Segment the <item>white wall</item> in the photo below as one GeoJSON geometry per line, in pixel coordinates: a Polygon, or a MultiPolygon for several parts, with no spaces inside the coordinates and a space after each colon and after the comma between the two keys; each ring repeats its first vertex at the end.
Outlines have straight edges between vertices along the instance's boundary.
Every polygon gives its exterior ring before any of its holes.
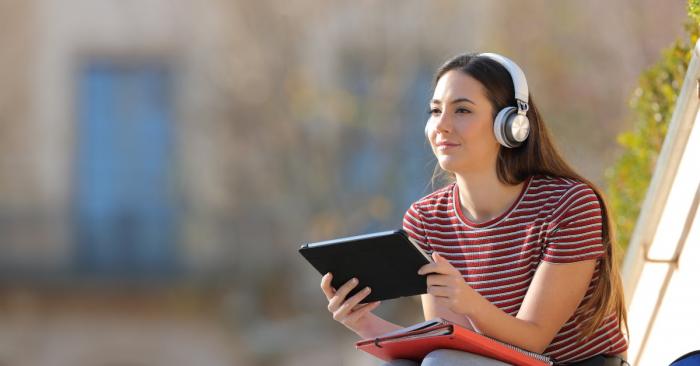
{"type": "Polygon", "coordinates": [[[666,365],[685,353],[700,348],[700,253],[700,214],[697,209],[700,202],[700,169],[697,162],[700,157],[700,117],[698,106],[698,58],[700,54],[697,44],[695,51],[657,165],[625,262],[625,281],[628,293],[632,295],[629,301],[630,348],[628,355],[632,365],[666,365]]]}

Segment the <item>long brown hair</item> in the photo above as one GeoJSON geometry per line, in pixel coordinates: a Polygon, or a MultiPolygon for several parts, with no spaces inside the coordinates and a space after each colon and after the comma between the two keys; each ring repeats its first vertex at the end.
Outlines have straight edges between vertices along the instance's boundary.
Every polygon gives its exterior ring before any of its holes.
{"type": "MultiPolygon", "coordinates": [[[[546,175],[567,178],[582,182],[590,186],[599,198],[602,214],[602,237],[605,253],[600,263],[598,283],[591,296],[582,306],[581,311],[587,318],[581,328],[582,335],[587,338],[598,328],[609,315],[615,314],[620,328],[624,327],[627,332],[627,317],[618,260],[617,248],[611,220],[603,194],[594,184],[577,173],[563,158],[556,147],[530,93],[527,116],[530,122],[530,133],[527,139],[520,147],[514,148],[499,147],[496,167],[498,179],[505,184],[516,185],[535,175],[546,175]]],[[[459,70],[479,81],[483,86],[495,114],[504,107],[516,105],[512,79],[507,69],[497,62],[487,57],[480,57],[476,54],[461,54],[449,60],[439,68],[434,79],[434,86],[444,74],[452,70],[459,70]]],[[[442,171],[438,164],[432,181],[441,176],[444,181],[446,172],[442,171]]]]}

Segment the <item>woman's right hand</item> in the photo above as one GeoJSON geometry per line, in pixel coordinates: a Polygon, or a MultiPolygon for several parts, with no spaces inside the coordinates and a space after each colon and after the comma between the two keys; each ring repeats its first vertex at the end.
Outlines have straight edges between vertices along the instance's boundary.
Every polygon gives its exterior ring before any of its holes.
{"type": "Polygon", "coordinates": [[[348,328],[359,334],[364,332],[371,324],[368,324],[370,312],[379,306],[380,301],[370,303],[360,304],[361,300],[368,296],[371,290],[368,286],[348,299],[345,298],[351,290],[357,286],[358,280],[354,278],[344,284],[337,290],[331,286],[332,274],[328,273],[322,277],[321,283],[321,287],[328,301],[328,309],[333,315],[333,319],[339,322],[348,328]]]}

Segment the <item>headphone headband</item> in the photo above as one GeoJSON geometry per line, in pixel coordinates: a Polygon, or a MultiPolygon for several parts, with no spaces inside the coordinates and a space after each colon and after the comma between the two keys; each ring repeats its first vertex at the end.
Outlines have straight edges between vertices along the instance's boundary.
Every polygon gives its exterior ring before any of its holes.
{"type": "Polygon", "coordinates": [[[515,98],[523,102],[527,105],[528,101],[528,85],[524,73],[516,63],[509,59],[501,55],[494,53],[482,53],[477,55],[486,57],[498,62],[500,64],[505,67],[510,74],[513,81],[515,94],[515,98]]]}
{"type": "Polygon", "coordinates": [[[501,55],[493,53],[483,53],[478,55],[494,60],[503,66],[509,73],[512,79],[514,88],[515,100],[518,107],[509,106],[502,109],[495,116],[493,127],[495,138],[501,145],[507,148],[515,148],[521,146],[528,136],[530,131],[529,125],[529,121],[526,114],[529,108],[528,101],[528,88],[525,76],[523,72],[515,62],[501,55]]]}

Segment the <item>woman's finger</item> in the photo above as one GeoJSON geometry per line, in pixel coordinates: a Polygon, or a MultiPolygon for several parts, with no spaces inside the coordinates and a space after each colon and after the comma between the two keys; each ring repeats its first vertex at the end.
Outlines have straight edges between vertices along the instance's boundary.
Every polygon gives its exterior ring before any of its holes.
{"type": "Polygon", "coordinates": [[[340,297],[345,298],[350,291],[355,287],[357,286],[358,282],[357,278],[352,278],[352,279],[348,281],[344,284],[336,291],[335,295],[340,297]]]}
{"type": "Polygon", "coordinates": [[[366,287],[351,297],[346,301],[346,303],[351,309],[355,307],[367,296],[370,294],[372,288],[366,287]]]}
{"type": "Polygon", "coordinates": [[[368,306],[373,303],[362,303],[358,304],[351,309],[351,313],[355,313],[354,312],[362,309],[367,306],[368,306]]]}
{"type": "Polygon", "coordinates": [[[354,288],[358,283],[357,279],[353,278],[344,284],[337,290],[333,296],[329,301],[328,308],[329,311],[334,313],[345,303],[348,292],[354,288]]]}
{"type": "Polygon", "coordinates": [[[375,302],[363,304],[355,308],[358,308],[351,313],[345,318],[345,322],[352,323],[356,321],[367,314],[375,309],[380,305],[380,301],[375,302]]]}
{"type": "Polygon", "coordinates": [[[449,297],[451,293],[451,291],[448,287],[442,286],[429,286],[427,290],[427,293],[432,295],[436,297],[449,297]]]}
{"type": "Polygon", "coordinates": [[[427,276],[426,282],[428,286],[445,286],[449,281],[449,276],[441,274],[432,274],[427,276]]]}
{"type": "Polygon", "coordinates": [[[360,291],[356,294],[344,302],[337,310],[334,314],[334,317],[336,320],[343,319],[347,316],[356,305],[372,291],[369,287],[366,287],[360,291]]]}
{"type": "Polygon", "coordinates": [[[448,262],[444,262],[440,263],[430,263],[423,266],[419,269],[418,274],[423,275],[434,273],[439,274],[447,274],[451,273],[451,272],[454,267],[451,267],[448,262]]]}
{"type": "Polygon", "coordinates": [[[332,273],[329,272],[322,277],[321,284],[321,288],[323,292],[327,299],[328,300],[329,300],[335,295],[335,291],[332,287],[331,285],[332,277],[332,273]]]}
{"type": "Polygon", "coordinates": [[[437,264],[433,263],[429,263],[425,265],[424,265],[419,269],[418,274],[421,275],[422,275],[435,272],[434,271],[437,266],[437,264]]]}

